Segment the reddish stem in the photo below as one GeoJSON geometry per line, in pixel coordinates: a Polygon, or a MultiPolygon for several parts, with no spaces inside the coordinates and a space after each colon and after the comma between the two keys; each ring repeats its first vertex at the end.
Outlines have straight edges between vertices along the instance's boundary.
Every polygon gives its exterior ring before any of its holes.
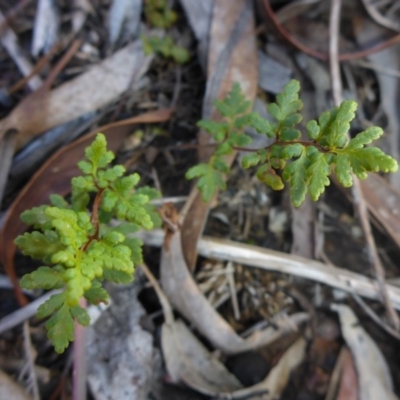
{"type": "MultiPolygon", "coordinates": [[[[267,12],[272,22],[275,27],[283,37],[295,47],[305,53],[315,58],[319,59],[326,62],[329,58],[328,54],[321,53],[305,45],[292,36],[288,30],[282,25],[276,16],[272,8],[269,0],[263,0],[264,5],[267,12]]],[[[362,58],[380,51],[399,42],[400,42],[400,34],[396,34],[391,38],[368,49],[363,50],[350,53],[345,53],[338,56],[339,61],[344,61],[358,59],[362,58]]]]}
{"type": "Polygon", "coordinates": [[[84,253],[93,241],[98,239],[99,237],[100,226],[99,219],[99,211],[100,205],[105,188],[101,188],[97,193],[94,201],[93,206],[91,218],[92,225],[94,226],[94,232],[89,238],[89,239],[83,247],[82,250],[84,253]]]}

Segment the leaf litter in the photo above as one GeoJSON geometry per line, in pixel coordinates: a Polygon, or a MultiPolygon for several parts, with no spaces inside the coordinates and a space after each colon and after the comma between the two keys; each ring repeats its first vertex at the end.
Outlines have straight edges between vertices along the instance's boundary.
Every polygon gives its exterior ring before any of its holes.
{"type": "MultiPolygon", "coordinates": [[[[74,1],[75,8],[62,2],[42,1],[37,4],[21,1],[13,9],[8,2],[0,3],[0,10],[14,33],[21,56],[18,61],[11,47],[0,50],[0,61],[8,79],[0,79],[5,90],[21,79],[13,64],[25,58],[32,73],[45,81],[52,76],[51,85],[30,94],[27,88],[8,94],[10,103],[1,102],[0,135],[3,139],[15,130],[16,146],[3,144],[5,165],[10,165],[15,148],[19,150],[34,138],[61,124],[95,113],[98,117],[87,122],[86,135],[60,148],[39,167],[32,167],[20,182],[12,182],[13,171],[4,177],[5,192],[1,244],[3,271],[8,273],[16,288],[22,273],[33,269],[19,255],[15,258],[14,237],[25,230],[18,217],[22,210],[45,202],[51,192],[67,195],[67,186],[80,153],[93,133],[102,130],[115,150],[137,128],[142,130],[140,143],[118,155],[134,170],[138,170],[150,184],[155,180],[165,196],[189,195],[182,211],[183,226],[168,234],[161,255],[149,246],[144,255],[153,272],[159,273],[166,299],[162,300],[164,315],[150,288],[136,289],[144,307],[128,325],[119,319],[123,334],[108,335],[106,319],[99,318],[92,332],[103,332],[103,355],[118,366],[127,345],[134,358],[139,354],[134,346],[139,336],[146,337],[146,360],[128,368],[138,379],[109,380],[108,386],[118,385],[118,398],[142,398],[147,390],[155,398],[202,398],[206,395],[222,398],[287,399],[324,399],[330,386],[335,386],[339,397],[345,397],[345,375],[333,382],[343,336],[352,353],[342,367],[344,372],[352,362],[356,367],[357,395],[363,400],[376,391],[391,399],[399,394],[400,368],[395,356],[399,344],[380,327],[387,324],[373,274],[368,270],[368,254],[350,198],[331,185],[315,209],[292,211],[286,193],[274,193],[259,184],[230,157],[234,172],[226,183],[228,189],[207,206],[184,178],[185,171],[193,166],[195,158],[204,163],[210,155],[209,147],[194,146],[208,142],[209,136],[195,128],[197,120],[216,116],[212,101],[223,96],[239,80],[247,98],[260,104],[273,102],[275,93],[292,77],[302,81],[305,106],[311,118],[332,107],[328,65],[313,58],[326,59],[330,10],[326,2],[306,1],[286,6],[265,0],[256,5],[246,0],[228,3],[221,0],[198,2],[187,0],[170,2],[179,19],[169,33],[187,46],[192,60],[181,66],[160,56],[145,56],[137,35],[148,21],[132,10],[144,9],[147,1],[115,0],[107,3],[74,1]],[[81,43],[56,69],[56,59],[49,57],[49,65],[40,71],[38,59],[29,54],[48,51],[57,40],[71,43],[71,32],[79,32],[81,43]],[[248,365],[241,360],[233,373],[227,369],[230,355],[260,357],[271,367],[258,375],[258,381],[245,388],[238,378],[248,365]],[[224,243],[223,238],[280,251],[267,255],[253,245],[243,257],[240,245],[224,243]],[[362,308],[345,291],[371,299],[362,308]],[[153,374],[136,374],[150,364],[156,366],[153,374]],[[361,334],[368,346],[361,349],[355,337],[361,334]],[[372,354],[373,361],[360,363],[360,355],[372,354]],[[152,333],[132,335],[139,325],[152,333]],[[211,236],[208,251],[204,244],[203,232],[211,236]],[[163,371],[160,361],[161,348],[167,369],[163,371]],[[349,314],[357,326],[349,325],[344,316],[349,314]],[[47,37],[38,34],[49,28],[54,33],[47,37]],[[54,14],[47,21],[44,5],[54,14]],[[290,251],[308,257],[301,259],[286,253],[290,251]],[[117,341],[119,352],[107,351],[117,341]],[[338,317],[329,308],[337,302],[338,317]],[[379,325],[367,315],[381,318],[379,325]],[[161,328],[162,339],[158,341],[156,331],[161,328]],[[324,263],[306,259],[319,257],[324,263]],[[153,123],[163,123],[161,130],[153,123]]],[[[396,35],[385,30],[395,26],[398,11],[393,0],[382,8],[366,0],[362,3],[372,18],[360,13],[353,0],[342,5],[342,20],[355,29],[354,37],[349,30],[340,31],[341,60],[368,55],[368,70],[360,62],[342,62],[346,97],[359,101],[356,129],[375,125],[386,127],[381,146],[395,157],[398,153],[397,117],[394,110],[398,78],[386,77],[398,67],[395,54],[396,35]],[[379,53],[369,44],[370,24],[374,24],[385,52],[379,53]]],[[[379,175],[362,182],[363,195],[375,225],[374,234],[387,277],[392,280],[399,275],[396,264],[399,254],[398,190],[395,176],[391,183],[379,175]]],[[[32,341],[24,343],[39,355],[30,358],[31,370],[57,362],[60,367],[52,381],[59,389],[39,386],[42,398],[68,393],[69,368],[64,359],[49,355],[42,322],[30,319],[32,341]]],[[[21,329],[5,330],[0,337],[0,349],[15,361],[22,360],[21,329]]],[[[11,318],[19,308],[10,289],[0,289],[0,314],[11,318]]],[[[94,368],[89,371],[90,396],[101,399],[102,377],[110,371],[105,363],[102,370],[94,368]]],[[[395,309],[399,308],[399,293],[394,284],[385,285],[395,309]]],[[[156,231],[147,236],[146,243],[162,245],[156,231]]],[[[16,289],[21,305],[38,294],[23,294],[16,289]]],[[[122,307],[127,313],[137,302],[136,294],[122,307]]],[[[95,356],[100,344],[93,340],[91,352],[95,356]]],[[[85,360],[75,355],[75,363],[85,360]]],[[[61,52],[71,47],[64,43],[61,52]]]]}

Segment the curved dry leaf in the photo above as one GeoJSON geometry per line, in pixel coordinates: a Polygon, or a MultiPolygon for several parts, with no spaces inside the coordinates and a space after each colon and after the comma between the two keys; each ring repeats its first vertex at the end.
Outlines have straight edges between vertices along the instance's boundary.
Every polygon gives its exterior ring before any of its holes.
{"type": "MultiPolygon", "coordinates": [[[[0,39],[1,43],[4,48],[8,53],[15,63],[24,77],[28,76],[32,71],[34,67],[33,66],[28,58],[21,49],[19,45],[17,36],[6,23],[6,19],[0,10],[0,30],[1,34],[0,39]]],[[[31,90],[36,90],[41,87],[42,83],[42,79],[38,75],[34,75],[27,83],[31,90]]]]}
{"type": "Polygon", "coordinates": [[[287,318],[291,321],[277,329],[269,327],[261,331],[257,331],[249,337],[245,339],[236,334],[232,327],[228,324],[212,306],[198,287],[187,267],[183,255],[180,230],[179,229],[166,235],[162,251],[161,266],[161,280],[163,289],[171,304],[186,318],[218,349],[227,354],[235,354],[261,347],[271,343],[287,332],[293,331],[294,327],[308,319],[308,315],[304,313],[299,313],[287,318]]]}
{"type": "Polygon", "coordinates": [[[343,358],[342,373],[338,392],[336,400],[359,400],[358,391],[358,379],[357,374],[353,360],[350,352],[346,347],[343,354],[343,358]]]}
{"type": "Polygon", "coordinates": [[[398,400],[398,397],[394,394],[392,381],[389,368],[381,352],[376,344],[364,329],[350,307],[340,304],[333,304],[330,308],[339,314],[342,332],[344,338],[353,356],[358,375],[360,400],[375,400],[379,399],[392,400],[398,400]]]}
{"type": "Polygon", "coordinates": [[[60,26],[60,13],[57,6],[57,2],[54,0],[39,0],[37,6],[35,17],[35,21],[33,30],[32,55],[36,57],[42,52],[47,53],[54,46],[58,39],[60,26]]]}
{"type": "Polygon", "coordinates": [[[230,393],[243,387],[236,377],[227,371],[223,364],[213,357],[200,341],[193,334],[182,321],[178,320],[171,323],[165,323],[162,328],[162,347],[167,369],[173,380],[177,382],[181,381],[200,392],[207,395],[216,396],[222,393],[230,393]]]}
{"type": "Polygon", "coordinates": [[[198,46],[199,54],[199,61],[204,70],[207,62],[207,55],[209,43],[209,33],[213,10],[214,0],[204,0],[200,1],[196,0],[181,0],[180,2],[185,11],[187,18],[199,44],[198,46]]]}
{"type": "Polygon", "coordinates": [[[145,123],[157,123],[167,121],[170,117],[173,111],[172,109],[163,109],[150,112],[125,120],[120,121],[103,126],[93,131],[55,153],[35,174],[19,194],[7,212],[0,235],[0,256],[4,267],[7,274],[13,282],[19,302],[24,305],[26,301],[25,297],[19,289],[18,281],[13,262],[16,247],[13,241],[17,236],[25,231],[26,226],[19,218],[20,214],[25,210],[47,202],[50,194],[57,194],[66,195],[70,189],[70,181],[72,177],[80,173],[76,164],[84,155],[84,150],[90,143],[96,134],[101,131],[106,135],[109,147],[112,151],[116,151],[128,133],[132,130],[133,125],[145,123]]]}
{"type": "Polygon", "coordinates": [[[301,364],[305,357],[306,353],[306,342],[304,338],[299,338],[295,343],[291,345],[278,362],[272,369],[266,378],[261,382],[251,387],[240,390],[232,394],[231,399],[254,398],[254,396],[259,393],[264,393],[260,399],[265,400],[272,400],[279,399],[289,380],[291,372],[301,364]]]}
{"type": "Polygon", "coordinates": [[[139,29],[142,7],[142,0],[113,0],[109,12],[109,40],[111,45],[115,45],[120,37],[121,36],[125,39],[136,35],[139,29]]]}
{"type": "Polygon", "coordinates": [[[9,116],[0,121],[0,140],[9,129],[18,130],[17,143],[18,150],[35,136],[56,126],[72,120],[89,112],[99,109],[117,98],[122,94],[146,72],[152,57],[144,54],[141,41],[136,41],[115,53],[104,61],[94,66],[84,73],[49,92],[39,90],[22,100],[9,116]]]}
{"type": "Polygon", "coordinates": [[[400,247],[400,191],[377,174],[369,174],[368,178],[360,182],[363,194],[366,200],[369,212],[382,224],[385,229],[395,243],[400,247]]]}

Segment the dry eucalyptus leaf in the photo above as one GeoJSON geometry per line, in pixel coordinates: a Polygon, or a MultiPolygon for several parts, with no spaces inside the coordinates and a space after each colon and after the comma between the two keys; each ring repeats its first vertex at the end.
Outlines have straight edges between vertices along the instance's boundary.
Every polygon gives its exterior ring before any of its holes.
{"type": "Polygon", "coordinates": [[[111,45],[115,45],[121,36],[125,39],[134,37],[138,33],[143,0],[113,0],[109,12],[109,25],[108,29],[109,33],[109,40],[111,45]]]}
{"type": "Polygon", "coordinates": [[[340,304],[334,304],[330,307],[339,314],[342,332],[344,338],[352,353],[358,374],[359,390],[359,396],[360,400],[376,400],[380,399],[391,400],[399,400],[393,391],[393,385],[389,368],[381,352],[376,344],[361,325],[355,314],[350,307],[340,304]]]}
{"type": "Polygon", "coordinates": [[[54,46],[58,39],[58,35],[60,26],[60,18],[56,0],[38,0],[33,31],[32,55],[36,57],[42,52],[47,53],[54,46]]]}
{"type": "Polygon", "coordinates": [[[383,226],[394,242],[400,247],[400,191],[377,174],[369,174],[368,178],[360,182],[363,194],[367,202],[368,210],[383,226]]]}
{"type": "Polygon", "coordinates": [[[242,388],[242,386],[235,376],[228,372],[222,363],[212,356],[209,352],[187,327],[182,321],[178,320],[171,323],[164,323],[162,330],[162,344],[163,352],[168,371],[174,381],[182,381],[190,387],[204,394],[215,396],[221,393],[227,392],[229,393],[242,388]]]}
{"type": "Polygon", "coordinates": [[[222,351],[226,354],[235,354],[265,346],[276,340],[284,334],[293,330],[299,324],[307,320],[309,316],[305,313],[298,313],[288,318],[288,323],[277,329],[271,327],[255,332],[245,339],[236,334],[232,327],[228,324],[212,306],[200,290],[188,269],[183,255],[180,232],[178,228],[175,232],[170,232],[166,235],[162,251],[161,268],[161,280],[163,289],[171,304],[186,318],[212,343],[214,347],[222,351]]]}
{"type": "Polygon", "coordinates": [[[358,379],[354,363],[350,352],[346,347],[344,351],[343,362],[342,374],[336,400],[358,400],[359,396],[358,395],[359,391],[358,386],[358,379]]]}
{"type": "Polygon", "coordinates": [[[0,121],[0,140],[8,130],[13,129],[18,130],[17,143],[18,150],[35,136],[53,127],[72,120],[87,113],[98,109],[113,101],[129,89],[131,85],[138,81],[147,70],[152,57],[144,54],[141,41],[136,41],[117,52],[99,64],[94,66],[84,73],[49,92],[38,91],[27,97],[16,107],[8,117],[0,121]]]}
{"type": "MultiPolygon", "coordinates": [[[[223,98],[231,88],[234,82],[240,82],[245,97],[251,101],[255,99],[257,87],[258,61],[255,33],[253,9],[253,3],[248,0],[238,0],[231,2],[223,0],[215,0],[209,34],[208,61],[207,73],[208,77],[205,97],[203,103],[203,118],[211,118],[216,121],[220,117],[216,112],[212,103],[218,98],[223,98]]],[[[196,244],[203,229],[208,214],[209,204],[205,204],[201,196],[198,192],[183,223],[183,246],[185,250],[185,257],[188,267],[193,270],[197,256],[196,244]]],[[[199,160],[206,163],[213,150],[206,146],[199,149],[199,160]]],[[[199,144],[207,144],[210,140],[210,135],[201,131],[198,136],[199,144]]],[[[235,153],[226,161],[232,163],[237,153],[235,153]]],[[[191,193],[195,194],[196,188],[191,193]]]]}
{"type": "Polygon", "coordinates": [[[204,0],[200,1],[196,0],[181,0],[180,2],[184,9],[191,27],[192,28],[198,42],[198,51],[199,61],[204,70],[206,70],[207,59],[207,55],[209,44],[209,33],[212,17],[214,0],[204,0]]]}
{"type": "Polygon", "coordinates": [[[279,361],[272,369],[266,378],[261,382],[251,387],[240,390],[232,394],[232,399],[248,398],[252,398],[259,393],[264,393],[260,399],[261,400],[272,400],[281,399],[281,395],[289,380],[291,372],[303,362],[306,354],[306,342],[303,338],[299,338],[294,344],[292,344],[279,361]]]}

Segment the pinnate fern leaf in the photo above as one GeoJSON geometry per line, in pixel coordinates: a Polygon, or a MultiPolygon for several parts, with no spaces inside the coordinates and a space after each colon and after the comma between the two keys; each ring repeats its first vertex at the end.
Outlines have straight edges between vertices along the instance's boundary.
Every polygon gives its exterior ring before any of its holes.
{"type": "Polygon", "coordinates": [[[376,140],[383,135],[383,130],[379,127],[377,127],[373,126],[375,127],[370,127],[365,130],[365,131],[358,133],[356,137],[350,140],[350,141],[346,148],[347,151],[364,148],[363,147],[366,145],[371,143],[376,140]]]}
{"type": "Polygon", "coordinates": [[[91,288],[85,292],[84,297],[91,303],[95,305],[96,305],[102,302],[106,304],[108,304],[109,298],[109,296],[106,290],[102,287],[100,282],[96,281],[93,281],[91,288]]]}
{"type": "Polygon", "coordinates": [[[250,109],[251,105],[250,101],[246,99],[242,91],[240,84],[236,82],[233,85],[231,90],[227,96],[224,100],[218,100],[214,103],[219,112],[225,117],[233,120],[240,115],[246,112],[250,109]]]}
{"type": "Polygon", "coordinates": [[[292,203],[297,207],[301,205],[305,198],[307,191],[307,186],[308,180],[307,169],[309,165],[309,161],[306,154],[304,150],[301,155],[298,159],[287,165],[283,171],[283,178],[290,183],[290,194],[292,203]]]}
{"type": "Polygon", "coordinates": [[[222,173],[218,171],[213,167],[211,163],[207,164],[203,163],[195,166],[189,169],[186,174],[187,179],[199,178],[197,185],[202,194],[204,201],[207,202],[211,200],[218,190],[223,190],[226,188],[226,184],[223,178],[222,173]]]}
{"type": "Polygon", "coordinates": [[[63,274],[59,271],[53,268],[42,266],[37,269],[37,270],[23,276],[20,282],[21,287],[32,290],[42,288],[47,290],[55,288],[59,288],[64,285],[63,274]]]}
{"type": "Polygon", "coordinates": [[[302,109],[303,105],[302,101],[299,98],[300,85],[298,81],[292,80],[286,85],[281,93],[277,95],[276,99],[276,103],[270,103],[268,107],[269,113],[279,122],[286,127],[291,127],[300,122],[303,117],[297,112],[302,109]]]}
{"type": "Polygon", "coordinates": [[[61,244],[59,236],[55,231],[47,230],[43,233],[38,231],[34,231],[30,233],[26,233],[17,237],[14,242],[19,248],[23,254],[31,257],[35,259],[43,259],[45,260],[52,256],[55,253],[64,249],[64,246],[61,244]]]}
{"type": "Polygon", "coordinates": [[[282,190],[284,187],[284,185],[281,178],[271,166],[269,163],[263,165],[257,170],[257,174],[256,174],[259,180],[265,183],[269,186],[274,190],[282,190]]]}
{"type": "Polygon", "coordinates": [[[54,348],[57,353],[62,353],[68,346],[70,342],[74,340],[74,323],[73,318],[71,314],[70,309],[67,304],[63,304],[49,319],[46,323],[47,335],[51,342],[54,348]]]}
{"type": "Polygon", "coordinates": [[[28,225],[32,226],[36,229],[40,229],[44,230],[51,229],[52,225],[51,224],[51,218],[47,216],[45,212],[48,207],[47,205],[42,205],[44,206],[35,207],[29,210],[23,212],[20,217],[23,222],[28,225]]]}
{"type": "Polygon", "coordinates": [[[309,188],[309,192],[311,199],[315,201],[319,199],[320,195],[324,192],[325,186],[329,186],[330,182],[329,178],[330,172],[330,167],[327,158],[326,154],[315,151],[310,158],[310,164],[307,170],[307,174],[309,178],[308,184],[309,188]]]}

